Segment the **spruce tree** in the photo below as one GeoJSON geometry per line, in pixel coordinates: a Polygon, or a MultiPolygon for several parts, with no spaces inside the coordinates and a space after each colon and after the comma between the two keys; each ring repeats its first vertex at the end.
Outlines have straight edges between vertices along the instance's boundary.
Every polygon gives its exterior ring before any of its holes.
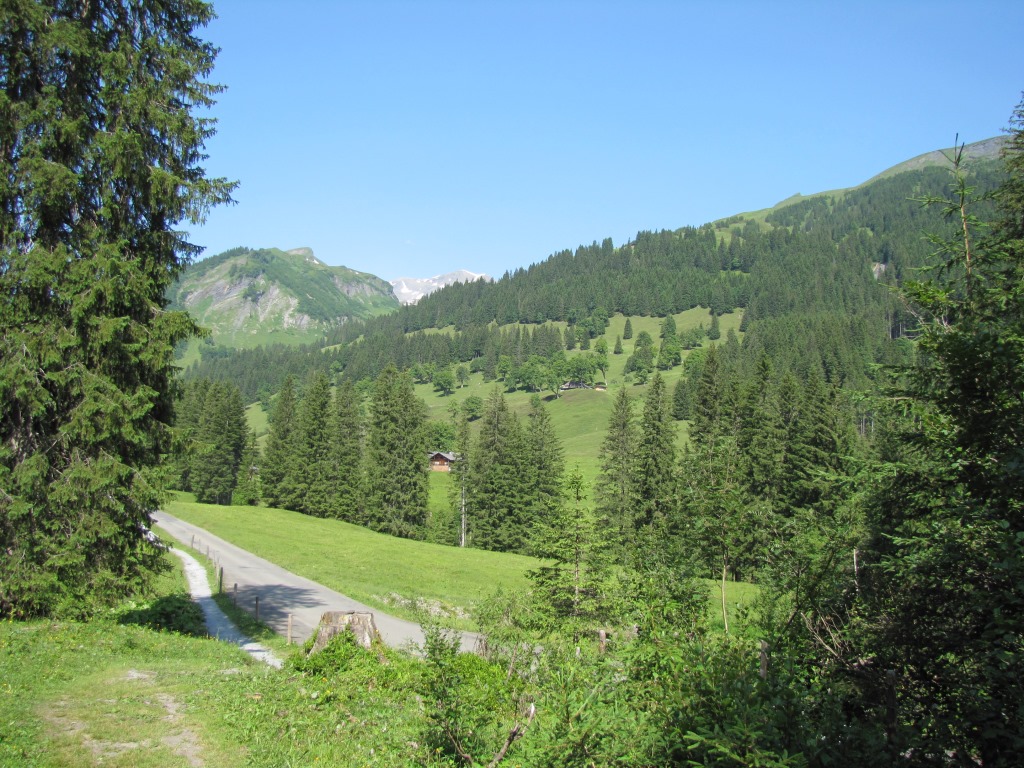
{"type": "Polygon", "coordinates": [[[625,321],[622,337],[625,340],[630,340],[633,336],[633,330],[631,320],[628,316],[625,321]]]}
{"type": "Polygon", "coordinates": [[[335,517],[336,488],[331,426],[331,395],[329,378],[321,371],[315,371],[309,377],[297,415],[299,452],[298,463],[302,487],[298,511],[317,517],[335,517]]]}
{"type": "Polygon", "coordinates": [[[664,381],[660,373],[655,373],[648,387],[644,402],[644,407],[640,422],[633,467],[634,477],[635,511],[634,526],[638,528],[650,526],[661,527],[670,515],[674,486],[675,446],[674,426],[669,412],[664,381]]]}
{"type": "Polygon", "coordinates": [[[249,429],[247,439],[240,460],[235,488],[232,497],[232,504],[250,506],[257,506],[260,501],[259,480],[260,464],[260,454],[255,433],[249,429]]]}
{"type": "Polygon", "coordinates": [[[330,516],[350,522],[356,522],[360,519],[363,499],[363,428],[360,398],[351,380],[345,377],[339,384],[335,393],[332,412],[329,421],[331,440],[330,451],[332,472],[334,480],[334,496],[330,516]]]}
{"type": "Polygon", "coordinates": [[[375,530],[407,538],[422,537],[427,512],[428,466],[425,439],[426,405],[415,395],[411,378],[407,373],[400,373],[390,364],[378,377],[374,385],[365,455],[366,473],[366,523],[375,530]]]}
{"type": "Polygon", "coordinates": [[[621,336],[616,336],[616,339],[613,350],[613,354],[618,355],[623,354],[622,341],[621,336]]]}
{"type": "Polygon", "coordinates": [[[596,485],[596,512],[602,527],[610,532],[610,536],[621,554],[626,544],[632,540],[633,526],[635,477],[633,467],[637,438],[631,400],[625,387],[621,387],[617,392],[605,437],[600,452],[600,472],[596,485]]]}
{"type": "Polygon", "coordinates": [[[524,494],[531,508],[529,513],[531,520],[526,524],[531,525],[532,521],[550,515],[561,502],[561,486],[564,469],[564,450],[552,424],[550,415],[539,395],[532,395],[530,402],[524,449],[525,470],[527,474],[528,487],[524,489],[524,494]]]}
{"type": "Polygon", "coordinates": [[[528,489],[528,470],[524,455],[524,440],[518,416],[511,412],[501,391],[495,388],[486,402],[472,463],[470,535],[472,546],[499,551],[526,552],[531,534],[528,489]]]}
{"type": "Polygon", "coordinates": [[[592,631],[606,620],[609,607],[607,583],[610,565],[606,543],[599,534],[596,517],[588,504],[585,483],[577,466],[566,479],[559,503],[554,506],[548,516],[535,522],[532,551],[535,556],[549,562],[528,573],[540,613],[546,621],[546,633],[566,635],[577,643],[584,632],[592,631]]]}
{"type": "Polygon", "coordinates": [[[270,418],[270,428],[265,451],[261,480],[263,498],[270,507],[298,510],[301,500],[299,470],[301,448],[294,377],[288,376],[277,396],[270,418]]]}
{"type": "Polygon", "coordinates": [[[231,384],[216,382],[207,387],[202,416],[196,434],[196,447],[192,459],[191,486],[199,502],[225,505],[230,504],[247,432],[244,408],[238,388],[231,384]]]}
{"type": "Polygon", "coordinates": [[[166,292],[200,247],[187,242],[184,229],[203,220],[212,206],[229,199],[232,184],[206,177],[203,149],[215,126],[207,112],[220,88],[207,82],[217,50],[195,34],[213,18],[212,6],[199,0],[188,3],[78,3],[28,2],[4,5],[0,35],[0,148],[0,436],[0,617],[85,613],[142,587],[164,556],[146,533],[160,501],[160,482],[150,471],[170,449],[174,386],[173,347],[198,331],[184,312],[168,311],[166,292]]]}

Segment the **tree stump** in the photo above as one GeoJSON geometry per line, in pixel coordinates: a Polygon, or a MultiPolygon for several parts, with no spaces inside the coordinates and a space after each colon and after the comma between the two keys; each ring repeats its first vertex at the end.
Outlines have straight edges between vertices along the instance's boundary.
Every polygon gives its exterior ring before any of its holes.
{"type": "Polygon", "coordinates": [[[332,637],[344,631],[351,631],[360,645],[367,649],[371,648],[373,641],[380,639],[372,614],[367,612],[341,611],[329,611],[322,615],[313,646],[310,651],[311,655],[323,649],[332,637]]]}

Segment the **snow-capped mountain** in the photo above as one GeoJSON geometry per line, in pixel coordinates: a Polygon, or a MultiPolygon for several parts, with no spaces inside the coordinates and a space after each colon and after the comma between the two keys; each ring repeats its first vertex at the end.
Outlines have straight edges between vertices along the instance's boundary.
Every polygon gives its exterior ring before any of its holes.
{"type": "Polygon", "coordinates": [[[395,295],[402,304],[414,304],[423,297],[443,287],[456,282],[470,282],[482,278],[491,281],[490,277],[485,274],[474,273],[467,270],[457,270],[452,272],[428,278],[415,278],[401,277],[390,281],[395,295]]]}

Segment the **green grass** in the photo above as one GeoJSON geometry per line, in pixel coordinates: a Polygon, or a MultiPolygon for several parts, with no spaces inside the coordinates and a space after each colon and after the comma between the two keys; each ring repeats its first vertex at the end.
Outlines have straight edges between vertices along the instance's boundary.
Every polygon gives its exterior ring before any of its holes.
{"type": "MultiPolygon", "coordinates": [[[[455,613],[470,612],[475,604],[499,590],[524,591],[530,587],[526,574],[543,562],[530,557],[395,538],[340,521],[315,518],[293,512],[269,508],[227,507],[194,503],[187,494],[177,494],[177,500],[167,505],[167,511],[295,573],[347,595],[374,608],[415,622],[418,618],[414,611],[392,598],[395,594],[406,600],[420,598],[436,602],[455,613]]],[[[743,611],[751,606],[759,588],[755,585],[732,581],[725,583],[730,630],[735,631],[745,626],[743,611]]],[[[708,618],[711,629],[722,630],[720,581],[706,580],[709,596],[708,618]]],[[[441,494],[447,492],[442,473],[432,473],[432,503],[441,504],[441,494]]],[[[461,628],[474,628],[468,620],[454,622],[461,628]]]]}
{"type": "MultiPolygon", "coordinates": [[[[626,318],[620,314],[612,317],[604,335],[609,347],[608,391],[586,390],[571,390],[554,399],[549,392],[541,393],[547,403],[553,426],[564,447],[567,466],[579,465],[581,473],[589,483],[593,483],[599,471],[599,451],[605,435],[616,390],[625,385],[636,400],[636,414],[642,411],[641,401],[647,390],[646,385],[637,385],[625,382],[624,370],[627,358],[632,354],[637,334],[646,330],[658,344],[662,318],[637,316],[630,318],[633,329],[633,339],[623,340],[623,354],[611,354],[616,337],[622,335],[626,318]]],[[[429,418],[436,420],[447,420],[449,404],[453,401],[460,403],[473,394],[486,400],[496,386],[505,391],[502,382],[484,382],[481,373],[471,374],[469,383],[447,397],[435,391],[431,384],[416,385],[416,394],[428,404],[429,418]]],[[[703,325],[709,328],[710,316],[707,309],[696,308],[674,315],[679,333],[703,325]]],[[[524,417],[528,411],[531,392],[504,393],[510,409],[524,417]]],[[[736,312],[718,317],[723,342],[728,329],[738,332],[743,313],[736,312]]],[[[669,395],[682,374],[682,366],[662,372],[669,395]]],[[[677,445],[682,447],[687,441],[687,424],[677,422],[677,445]]],[[[566,353],[570,356],[583,353],[576,350],[566,353]]]]}
{"type": "MultiPolygon", "coordinates": [[[[390,651],[358,652],[346,669],[334,669],[321,675],[297,673],[295,666],[279,671],[254,661],[234,645],[123,622],[123,617],[138,612],[139,605],[131,603],[88,623],[58,621],[0,622],[0,766],[43,768],[82,768],[99,765],[116,768],[188,768],[197,764],[225,768],[278,768],[285,765],[398,766],[431,764],[429,753],[417,744],[422,726],[422,707],[415,684],[422,665],[390,651]]],[[[158,592],[148,601],[155,604],[180,596],[184,583],[178,568],[158,583],[158,592]]]]}
{"type": "MultiPolygon", "coordinates": [[[[636,414],[640,413],[647,387],[625,382],[623,373],[627,358],[633,352],[636,336],[645,329],[658,344],[662,318],[638,316],[630,318],[634,333],[633,339],[623,340],[623,354],[611,354],[616,337],[622,335],[626,318],[620,314],[612,317],[604,335],[609,347],[608,391],[584,390],[571,390],[554,399],[549,392],[541,393],[549,408],[553,426],[564,447],[567,467],[579,466],[585,480],[592,484],[599,471],[599,451],[604,438],[616,389],[625,385],[636,400],[636,414]]],[[[467,398],[474,395],[486,400],[496,387],[505,392],[502,382],[484,382],[481,373],[471,374],[469,383],[447,396],[435,391],[432,384],[415,385],[416,394],[428,405],[428,417],[433,420],[448,420],[448,408],[453,401],[460,404],[467,398]]],[[[674,315],[679,333],[703,324],[707,328],[710,324],[710,316],[707,309],[699,307],[674,315]]],[[[257,432],[263,445],[267,431],[267,415],[258,402],[249,406],[246,413],[249,426],[257,432]]],[[[504,394],[511,410],[522,416],[527,414],[532,393],[518,391],[504,394]]],[[[738,332],[743,313],[736,312],[720,316],[719,321],[723,344],[728,329],[738,332]]],[[[662,372],[669,395],[682,374],[682,366],[662,372]]],[[[688,436],[688,424],[677,421],[677,446],[685,446],[688,436]]],[[[574,350],[568,356],[581,354],[581,350],[574,350]]],[[[566,323],[553,323],[563,329],[566,323]]]]}
{"type": "Polygon", "coordinates": [[[540,563],[534,558],[395,538],[340,521],[321,519],[279,509],[207,505],[190,502],[183,493],[165,508],[173,514],[293,572],[330,587],[374,608],[415,621],[414,612],[392,601],[392,594],[407,600],[419,598],[438,602],[443,606],[467,610],[496,589],[519,590],[527,588],[526,572],[540,563]]]}

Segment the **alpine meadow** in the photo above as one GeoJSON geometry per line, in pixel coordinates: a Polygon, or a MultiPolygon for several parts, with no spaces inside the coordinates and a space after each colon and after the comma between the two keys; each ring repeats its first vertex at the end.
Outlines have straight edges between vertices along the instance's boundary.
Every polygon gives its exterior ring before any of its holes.
{"type": "Polygon", "coordinates": [[[207,170],[222,86],[211,82],[219,49],[203,37],[217,16],[205,0],[7,0],[0,9],[0,766],[440,766],[1006,767],[1020,766],[1024,736],[1024,99],[1012,110],[1005,135],[918,156],[850,188],[787,198],[776,206],[679,229],[643,230],[620,245],[604,237],[502,274],[449,284],[401,306],[386,280],[275,242],[235,248],[205,258],[188,231],[239,194],[236,182],[207,170]],[[225,578],[217,560],[153,527],[161,510],[389,615],[420,623],[423,643],[396,648],[342,631],[320,648],[278,637],[227,593],[215,602],[285,660],[271,669],[212,636],[171,548],[198,558],[210,579],[225,578]],[[475,632],[476,650],[462,651],[462,631],[475,632]]]}

